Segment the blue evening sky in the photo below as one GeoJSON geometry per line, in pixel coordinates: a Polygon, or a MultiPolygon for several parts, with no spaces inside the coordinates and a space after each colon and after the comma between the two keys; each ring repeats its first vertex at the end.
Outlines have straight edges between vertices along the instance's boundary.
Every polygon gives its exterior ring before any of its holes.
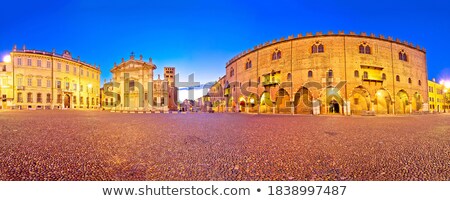
{"type": "Polygon", "coordinates": [[[161,74],[163,66],[175,66],[182,80],[187,80],[188,74],[195,73],[195,80],[203,83],[216,80],[225,73],[225,63],[235,55],[260,43],[294,34],[321,31],[326,32],[330,30],[336,32],[340,30],[381,34],[408,41],[426,48],[429,78],[450,79],[450,61],[446,47],[450,47],[450,2],[430,0],[426,1],[383,0],[373,1],[305,1],[301,0],[251,1],[236,0],[216,1],[201,1],[197,0],[183,1],[139,1],[131,0],[125,1],[107,0],[93,1],[89,0],[41,1],[23,1],[2,1],[0,12],[1,27],[0,36],[0,55],[6,55],[15,43],[20,49],[24,43],[27,48],[50,51],[54,48],[59,53],[66,49],[72,52],[74,57],[80,56],[83,61],[101,66],[103,80],[112,78],[110,70],[115,62],[120,63],[122,57],[127,59],[132,51],[146,59],[152,57],[154,62],[158,67],[154,75],[161,74]]]}

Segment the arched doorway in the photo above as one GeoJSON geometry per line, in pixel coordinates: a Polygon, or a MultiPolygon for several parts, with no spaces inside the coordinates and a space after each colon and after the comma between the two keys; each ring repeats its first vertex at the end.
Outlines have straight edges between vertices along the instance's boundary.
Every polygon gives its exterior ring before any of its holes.
{"type": "Polygon", "coordinates": [[[410,110],[406,108],[409,106],[409,99],[408,95],[405,90],[401,89],[397,94],[395,98],[395,108],[396,114],[405,114],[410,110]]]}
{"type": "Polygon", "coordinates": [[[354,88],[351,95],[352,99],[351,100],[351,110],[352,114],[362,114],[363,111],[368,111],[370,110],[371,102],[370,95],[368,91],[368,90],[361,86],[357,86],[359,87],[354,88]]]}
{"type": "Polygon", "coordinates": [[[276,94],[276,112],[279,113],[291,113],[291,105],[289,93],[284,89],[282,88],[283,89],[279,89],[276,94]]]}
{"type": "Polygon", "coordinates": [[[239,100],[239,112],[246,112],[246,101],[244,97],[240,97],[239,100]]]}
{"type": "Polygon", "coordinates": [[[271,101],[269,92],[265,91],[266,92],[263,92],[261,96],[260,109],[260,113],[272,113],[272,101],[271,101]]]}
{"type": "Polygon", "coordinates": [[[301,87],[296,93],[294,97],[294,103],[295,111],[294,109],[295,114],[311,114],[312,112],[313,106],[312,102],[313,98],[312,97],[312,93],[305,87],[301,87]]]}
{"type": "Polygon", "coordinates": [[[420,111],[422,108],[422,103],[423,103],[421,95],[417,92],[415,92],[415,93],[412,100],[412,110],[415,111],[420,111]]]}
{"type": "Polygon", "coordinates": [[[391,102],[392,102],[390,94],[384,89],[380,89],[375,93],[374,102],[375,112],[378,114],[390,114],[391,112],[391,102]]]}
{"type": "Polygon", "coordinates": [[[257,95],[253,94],[250,94],[250,95],[248,99],[248,105],[249,109],[248,112],[251,113],[257,113],[258,111],[258,99],[257,95]]]}
{"type": "Polygon", "coordinates": [[[70,103],[71,105],[71,99],[69,94],[65,94],[64,101],[64,107],[67,108],[71,108],[70,103]]]}
{"type": "Polygon", "coordinates": [[[338,102],[334,99],[332,99],[329,104],[329,113],[332,114],[339,114],[340,112],[340,106],[338,102]]]}

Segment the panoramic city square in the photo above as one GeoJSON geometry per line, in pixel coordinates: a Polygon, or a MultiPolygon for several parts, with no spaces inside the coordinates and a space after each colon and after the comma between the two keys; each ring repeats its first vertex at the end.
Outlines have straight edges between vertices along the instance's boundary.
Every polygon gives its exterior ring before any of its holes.
{"type": "Polygon", "coordinates": [[[129,114],[100,111],[56,110],[43,110],[41,111],[0,111],[0,180],[88,180],[100,181],[107,180],[122,181],[151,180],[176,181],[185,180],[225,180],[242,181],[252,180],[439,180],[450,180],[450,114],[436,114],[385,116],[355,116],[269,115],[259,115],[232,113],[129,114]]]}

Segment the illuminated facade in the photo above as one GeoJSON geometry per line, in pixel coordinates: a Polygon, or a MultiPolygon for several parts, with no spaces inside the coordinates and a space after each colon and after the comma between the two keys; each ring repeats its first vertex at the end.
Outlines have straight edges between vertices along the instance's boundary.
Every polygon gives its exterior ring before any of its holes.
{"type": "Polygon", "coordinates": [[[177,91],[174,85],[175,68],[171,67],[165,67],[164,72],[164,77],[162,80],[158,74],[158,80],[153,80],[153,72],[157,67],[150,58],[148,62],[143,60],[142,54],[137,60],[135,57],[133,53],[126,62],[122,57],[122,62],[119,64],[115,64],[111,71],[113,74],[113,81],[104,84],[102,98],[102,103],[103,109],[110,110],[130,110],[143,111],[158,110],[162,111],[175,110],[176,106],[175,102],[177,97],[176,93],[177,91]]]}
{"type": "Polygon", "coordinates": [[[3,97],[2,108],[9,109],[60,109],[64,108],[83,109],[94,109],[99,108],[100,98],[100,71],[98,67],[94,66],[73,58],[70,52],[66,50],[60,55],[55,52],[49,52],[34,50],[29,50],[24,47],[18,50],[15,45],[10,55],[11,61],[0,65],[4,68],[0,74],[2,84],[0,93],[3,97]]]}
{"type": "Polygon", "coordinates": [[[325,35],[320,32],[316,34],[308,33],[303,37],[300,33],[297,37],[291,36],[259,45],[251,49],[243,52],[230,60],[226,65],[226,76],[210,89],[210,93],[213,109],[217,111],[256,113],[318,114],[406,114],[424,111],[428,111],[428,92],[426,58],[425,49],[407,42],[389,37],[370,35],[365,33],[357,34],[351,32],[347,34],[341,31],[337,33],[329,32],[325,35]],[[223,95],[213,91],[223,92],[223,95]]]}
{"type": "Polygon", "coordinates": [[[428,81],[428,90],[429,104],[429,108],[430,112],[445,112],[449,107],[448,108],[449,96],[449,89],[445,87],[444,83],[438,83],[433,79],[432,81],[428,81]]]}

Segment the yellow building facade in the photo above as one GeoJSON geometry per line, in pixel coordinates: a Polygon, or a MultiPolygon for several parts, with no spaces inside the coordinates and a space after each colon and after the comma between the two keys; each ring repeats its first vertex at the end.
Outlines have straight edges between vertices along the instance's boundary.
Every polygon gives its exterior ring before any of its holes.
{"type": "MultiPolygon", "coordinates": [[[[341,114],[345,115],[358,114],[407,114],[417,112],[428,111],[428,91],[426,59],[425,49],[407,42],[380,35],[362,33],[358,34],[353,32],[347,33],[340,31],[337,33],[329,32],[325,34],[321,33],[291,36],[277,40],[270,41],[243,52],[231,59],[226,65],[226,74],[221,82],[213,87],[222,88],[224,100],[213,104],[215,111],[220,111],[219,106],[225,106],[225,111],[234,112],[261,113],[316,114],[341,114]]],[[[211,97],[216,95],[211,93],[211,97]]]]}
{"type": "Polygon", "coordinates": [[[441,112],[445,112],[445,109],[447,109],[447,106],[446,101],[447,103],[446,96],[447,90],[443,84],[437,83],[434,79],[430,81],[428,81],[428,85],[429,107],[430,112],[436,112],[440,113],[441,112]]]}
{"type": "Polygon", "coordinates": [[[2,89],[1,94],[4,95],[6,101],[1,106],[6,109],[61,109],[65,108],[80,109],[94,109],[99,108],[100,100],[100,71],[98,67],[82,62],[79,58],[74,59],[69,51],[65,50],[62,54],[58,54],[54,51],[50,52],[35,50],[29,50],[24,46],[19,50],[15,45],[10,55],[11,61],[7,63],[2,64],[6,69],[0,73],[2,81],[2,89]]]}

